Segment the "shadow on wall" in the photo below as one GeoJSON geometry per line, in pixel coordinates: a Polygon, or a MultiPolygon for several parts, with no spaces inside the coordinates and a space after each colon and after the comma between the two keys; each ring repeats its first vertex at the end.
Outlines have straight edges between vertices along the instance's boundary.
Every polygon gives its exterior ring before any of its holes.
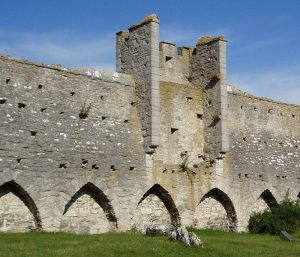
{"type": "Polygon", "coordinates": [[[198,205],[195,212],[194,226],[198,228],[210,228],[221,229],[227,231],[237,231],[237,217],[235,209],[233,204],[231,200],[228,195],[221,190],[217,188],[213,188],[207,193],[203,196],[198,205]]]}
{"type": "Polygon", "coordinates": [[[272,193],[271,193],[269,189],[266,189],[259,197],[258,199],[263,199],[270,209],[277,206],[278,204],[277,200],[275,198],[272,193]]]}
{"type": "Polygon", "coordinates": [[[86,233],[95,234],[107,232],[116,230],[118,226],[117,223],[117,219],[113,208],[109,200],[105,194],[97,187],[89,182],[86,184],[74,194],[70,200],[66,205],[64,210],[60,228],[63,231],[71,232],[76,233],[86,233]]]}
{"type": "Polygon", "coordinates": [[[134,223],[133,228],[139,231],[145,231],[147,226],[153,224],[157,225],[162,224],[171,224],[175,226],[181,226],[181,219],[177,208],[171,196],[168,191],[158,184],[155,184],[146,192],[138,203],[137,209],[134,215],[134,223]]]}
{"type": "Polygon", "coordinates": [[[32,230],[42,230],[42,224],[39,212],[36,205],[30,195],[17,183],[13,180],[10,181],[5,183],[0,187],[0,230],[3,231],[22,232],[25,230],[29,231],[32,230]]]}
{"type": "Polygon", "coordinates": [[[138,204],[139,204],[146,198],[150,195],[153,194],[157,196],[164,204],[168,211],[170,215],[172,225],[179,226],[181,222],[180,216],[177,208],[171,196],[168,191],[166,191],[163,187],[158,184],[156,184],[150,188],[144,195],[141,199],[138,204]]]}

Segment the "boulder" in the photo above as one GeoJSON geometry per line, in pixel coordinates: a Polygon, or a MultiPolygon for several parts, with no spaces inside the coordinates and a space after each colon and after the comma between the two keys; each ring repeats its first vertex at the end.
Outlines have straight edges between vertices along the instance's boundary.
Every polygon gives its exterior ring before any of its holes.
{"type": "Polygon", "coordinates": [[[177,240],[183,243],[183,244],[190,245],[189,234],[187,230],[184,228],[180,227],[176,229],[177,233],[177,240]]]}
{"type": "Polygon", "coordinates": [[[181,242],[186,245],[190,246],[191,245],[199,247],[203,247],[203,245],[202,241],[198,238],[196,234],[192,232],[189,233],[185,228],[179,227],[175,229],[177,230],[171,232],[170,235],[170,239],[173,240],[177,240],[181,242]]]}
{"type": "Polygon", "coordinates": [[[173,225],[165,224],[166,225],[163,224],[159,225],[150,225],[146,227],[146,235],[167,235],[171,234],[171,232],[175,230],[175,227],[173,225]]]}
{"type": "Polygon", "coordinates": [[[177,232],[176,231],[172,231],[170,235],[170,239],[173,240],[177,240],[177,232]]]}
{"type": "Polygon", "coordinates": [[[202,247],[203,247],[203,245],[202,241],[198,238],[196,234],[192,232],[190,232],[189,235],[190,244],[195,246],[202,247]]]}

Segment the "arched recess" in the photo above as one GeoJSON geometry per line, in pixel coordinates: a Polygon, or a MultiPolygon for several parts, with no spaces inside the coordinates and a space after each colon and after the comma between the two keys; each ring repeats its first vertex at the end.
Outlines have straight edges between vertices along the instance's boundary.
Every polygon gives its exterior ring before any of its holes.
{"type": "Polygon", "coordinates": [[[263,191],[256,200],[254,204],[254,206],[251,212],[249,213],[251,214],[254,212],[261,212],[267,209],[270,209],[277,206],[278,205],[277,201],[269,189],[267,189],[263,191]]]}
{"type": "Polygon", "coordinates": [[[88,182],[74,194],[70,200],[65,206],[61,223],[60,227],[62,231],[77,233],[83,233],[96,234],[111,231],[117,229],[117,219],[113,208],[107,196],[97,187],[93,183],[88,182]]]}
{"type": "Polygon", "coordinates": [[[194,226],[198,228],[209,228],[220,229],[228,231],[235,231],[237,228],[237,217],[235,209],[233,204],[231,200],[228,195],[221,190],[217,188],[213,188],[207,193],[202,197],[196,209],[195,213],[194,226]]]}
{"type": "Polygon", "coordinates": [[[259,197],[258,199],[260,199],[260,198],[267,204],[270,209],[277,206],[278,204],[277,200],[275,198],[272,193],[271,193],[269,189],[266,189],[259,197]]]}
{"type": "Polygon", "coordinates": [[[42,228],[42,224],[39,212],[37,207],[30,195],[17,183],[13,179],[12,181],[7,182],[0,186],[0,231],[22,232],[34,230],[39,230],[42,228]]]}
{"type": "Polygon", "coordinates": [[[155,184],[145,193],[138,203],[138,208],[135,214],[135,228],[142,231],[145,230],[146,226],[152,224],[172,224],[175,226],[180,226],[181,222],[180,216],[177,208],[171,196],[168,191],[158,184],[155,184]]]}
{"type": "Polygon", "coordinates": [[[300,197],[300,191],[297,196],[299,199],[300,197]]]}

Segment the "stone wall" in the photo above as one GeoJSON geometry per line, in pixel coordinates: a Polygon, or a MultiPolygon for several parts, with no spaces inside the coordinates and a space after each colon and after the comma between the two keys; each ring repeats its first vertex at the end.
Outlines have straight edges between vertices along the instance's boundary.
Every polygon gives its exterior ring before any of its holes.
{"type": "Polygon", "coordinates": [[[270,209],[267,203],[260,197],[256,200],[256,201],[251,212],[261,212],[267,210],[265,209],[270,209]]]}
{"type": "MultiPolygon", "coordinates": [[[[1,73],[0,82],[1,113],[0,138],[0,185],[12,181],[30,195],[36,205],[40,215],[43,229],[51,231],[56,231],[60,229],[60,221],[66,205],[73,195],[88,182],[92,183],[106,195],[117,216],[118,229],[130,228],[131,224],[130,214],[135,208],[127,208],[135,205],[148,188],[146,182],[145,175],[142,134],[136,107],[131,104],[135,102],[134,83],[132,77],[122,74],[97,71],[89,71],[83,72],[68,70],[58,67],[50,67],[40,64],[20,61],[2,56],[0,60],[1,73]]],[[[82,232],[87,232],[84,226],[82,232]]]]}
{"type": "Polygon", "coordinates": [[[139,204],[136,212],[134,218],[134,228],[139,231],[144,232],[146,231],[146,226],[151,225],[170,224],[171,222],[170,214],[169,213],[163,202],[159,199],[159,197],[153,194],[151,194],[146,198],[139,204]]]}
{"type": "Polygon", "coordinates": [[[134,25],[129,28],[129,32],[124,32],[124,31],[117,33],[116,47],[117,45],[116,55],[117,71],[132,75],[134,77],[136,88],[136,96],[137,106],[141,123],[146,152],[153,152],[153,149],[157,147],[159,143],[160,126],[159,123],[159,110],[160,106],[159,93],[159,21],[157,15],[150,15],[138,24],[134,25]]]}
{"type": "Polygon", "coordinates": [[[159,52],[160,76],[160,81],[164,81],[171,82],[179,84],[189,84],[190,72],[190,57],[193,51],[193,48],[187,47],[177,47],[172,43],[163,41],[159,43],[160,50],[159,52]]]}
{"type": "Polygon", "coordinates": [[[202,96],[202,92],[191,84],[179,84],[168,82],[161,82],[160,85],[161,111],[161,142],[154,159],[163,161],[165,165],[176,165],[182,162],[181,154],[186,154],[189,167],[198,166],[203,162],[203,147],[204,143],[203,132],[203,117],[202,96]]]}
{"type": "Polygon", "coordinates": [[[226,42],[223,37],[201,37],[195,48],[183,47],[177,49],[173,43],[164,42],[158,43],[159,22],[157,16],[153,15],[117,35],[117,74],[94,69],[66,69],[59,66],[50,66],[0,56],[0,196],[0,231],[27,231],[31,230],[62,231],[78,233],[97,233],[132,229],[144,231],[147,224],[171,223],[175,225],[221,228],[227,230],[246,230],[250,212],[274,207],[282,200],[288,190],[291,198],[296,199],[300,189],[299,156],[300,130],[300,107],[279,103],[241,92],[226,84],[226,42]]]}
{"type": "Polygon", "coordinates": [[[226,67],[226,40],[222,37],[203,37],[199,39],[191,57],[190,64],[190,81],[201,89],[203,90],[203,102],[204,108],[203,117],[205,129],[204,128],[205,147],[205,151],[212,159],[221,158],[224,153],[228,151],[229,146],[228,137],[228,130],[227,126],[228,122],[227,101],[226,67]]]}
{"type": "Polygon", "coordinates": [[[33,215],[31,214],[29,210],[23,202],[17,196],[12,193],[8,193],[0,198],[0,232],[22,232],[26,231],[27,232],[35,229],[35,224],[33,215]]]}
{"type": "Polygon", "coordinates": [[[237,205],[240,213],[240,224],[245,227],[251,211],[257,203],[256,202],[262,195],[264,201],[270,206],[274,205],[274,202],[280,202],[284,197],[289,189],[291,199],[296,199],[300,186],[299,154],[300,132],[300,107],[296,106],[279,103],[266,99],[256,97],[246,94],[235,92],[231,92],[228,96],[229,112],[230,150],[227,155],[225,161],[225,172],[229,173],[233,181],[233,185],[239,193],[244,202],[237,205]]]}
{"type": "Polygon", "coordinates": [[[193,226],[200,229],[207,228],[219,229],[227,231],[230,231],[231,224],[226,212],[226,211],[221,203],[210,197],[208,198],[207,198],[197,206],[195,213],[194,223],[193,226]]]}
{"type": "Polygon", "coordinates": [[[96,234],[112,231],[116,228],[111,225],[104,212],[101,206],[91,197],[85,194],[76,200],[64,214],[61,220],[60,230],[75,233],[81,233],[96,234]]]}

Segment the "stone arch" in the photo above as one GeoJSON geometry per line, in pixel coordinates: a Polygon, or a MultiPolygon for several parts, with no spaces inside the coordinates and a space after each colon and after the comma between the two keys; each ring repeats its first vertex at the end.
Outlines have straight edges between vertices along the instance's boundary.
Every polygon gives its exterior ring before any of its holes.
{"type": "Polygon", "coordinates": [[[155,184],[145,193],[138,203],[138,207],[137,212],[135,215],[136,222],[135,223],[136,228],[143,231],[147,225],[154,224],[171,224],[175,226],[180,226],[181,222],[179,212],[171,196],[168,191],[164,189],[161,185],[155,184]]]}
{"type": "Polygon", "coordinates": [[[200,228],[209,228],[222,229],[228,231],[236,231],[237,227],[237,217],[235,208],[229,196],[221,190],[217,188],[213,188],[207,193],[202,197],[196,209],[195,214],[194,226],[200,228]]]}
{"type": "Polygon", "coordinates": [[[84,233],[94,234],[106,232],[111,231],[117,229],[117,219],[113,208],[110,201],[106,195],[96,186],[89,182],[82,187],[72,196],[70,200],[65,206],[62,219],[60,229],[67,232],[84,233]]]}
{"type": "Polygon", "coordinates": [[[275,198],[269,189],[265,189],[267,190],[264,190],[258,198],[259,199],[261,198],[266,203],[270,209],[277,206],[278,204],[277,200],[275,198]]]}
{"type": "Polygon", "coordinates": [[[42,223],[39,211],[35,203],[29,194],[17,183],[13,180],[12,180],[5,183],[0,186],[0,230],[3,231],[21,232],[33,230],[40,230],[42,227],[42,223]]]}
{"type": "Polygon", "coordinates": [[[277,206],[278,205],[277,201],[269,189],[266,189],[259,195],[255,202],[252,211],[249,213],[251,214],[254,212],[262,212],[267,209],[270,209],[277,206]]]}
{"type": "Polygon", "coordinates": [[[297,196],[297,198],[299,198],[300,200],[300,191],[297,196]]]}

